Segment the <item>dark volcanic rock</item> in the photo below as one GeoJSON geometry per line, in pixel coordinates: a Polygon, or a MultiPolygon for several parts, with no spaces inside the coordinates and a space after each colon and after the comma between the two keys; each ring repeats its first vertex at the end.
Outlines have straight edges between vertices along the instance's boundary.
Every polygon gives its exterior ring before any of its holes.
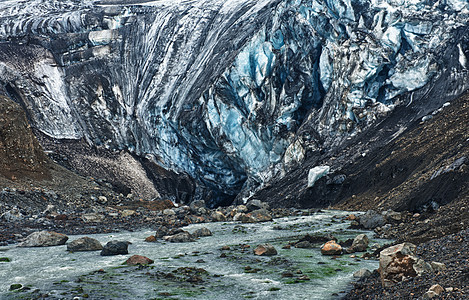
{"type": "Polygon", "coordinates": [[[336,241],[337,239],[331,235],[323,236],[313,236],[309,234],[306,234],[306,235],[299,239],[298,243],[305,241],[306,241],[312,244],[324,243],[331,240],[335,240],[336,241]]]}
{"type": "Polygon", "coordinates": [[[107,256],[124,254],[128,254],[128,246],[131,242],[123,241],[109,241],[103,248],[101,252],[101,256],[107,256]]]}

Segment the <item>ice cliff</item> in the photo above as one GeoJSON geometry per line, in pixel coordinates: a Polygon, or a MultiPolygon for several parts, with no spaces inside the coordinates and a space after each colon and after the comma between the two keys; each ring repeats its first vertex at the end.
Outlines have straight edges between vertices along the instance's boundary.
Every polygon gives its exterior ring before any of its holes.
{"type": "Polygon", "coordinates": [[[358,134],[377,119],[386,116],[395,106],[419,103],[418,117],[468,89],[467,72],[469,3],[465,1],[371,0],[269,0],[131,1],[25,0],[0,2],[0,81],[5,93],[24,107],[33,126],[49,136],[59,139],[86,139],[89,143],[112,149],[126,149],[138,155],[151,158],[170,169],[186,172],[213,191],[213,201],[234,197],[246,183],[262,184],[281,171],[301,163],[310,151],[325,151],[340,144],[345,138],[358,134]],[[427,97],[436,91],[440,97],[436,100],[427,97]]]}

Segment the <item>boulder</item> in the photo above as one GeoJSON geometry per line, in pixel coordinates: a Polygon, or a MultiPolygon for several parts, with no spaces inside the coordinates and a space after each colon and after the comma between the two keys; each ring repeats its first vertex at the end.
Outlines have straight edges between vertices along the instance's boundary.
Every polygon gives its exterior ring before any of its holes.
{"type": "Polygon", "coordinates": [[[192,201],[189,205],[189,208],[194,211],[198,211],[196,210],[202,207],[206,208],[205,203],[205,201],[203,200],[194,200],[196,201],[192,201]]]}
{"type": "Polygon", "coordinates": [[[248,212],[248,208],[244,205],[239,205],[235,207],[233,211],[236,212],[233,214],[240,213],[246,213],[248,212]]]}
{"type": "Polygon", "coordinates": [[[272,221],[272,217],[270,213],[265,209],[259,209],[246,214],[241,214],[237,219],[241,220],[242,223],[252,223],[263,222],[272,221]]]}
{"type": "Polygon", "coordinates": [[[272,221],[272,216],[270,213],[267,209],[261,209],[253,211],[249,214],[257,221],[255,222],[265,222],[272,221]]]}
{"type": "Polygon", "coordinates": [[[355,272],[353,275],[354,278],[360,278],[358,279],[366,278],[370,276],[371,276],[372,273],[367,269],[363,268],[364,269],[361,269],[355,272]]]}
{"type": "Polygon", "coordinates": [[[209,212],[207,208],[202,207],[198,209],[197,210],[196,214],[201,216],[203,215],[205,215],[209,212]]]}
{"type": "Polygon", "coordinates": [[[103,196],[99,196],[98,198],[98,202],[101,204],[106,204],[108,201],[107,197],[103,196]]]}
{"type": "Polygon", "coordinates": [[[148,236],[146,239],[145,237],[145,242],[156,242],[157,240],[155,236],[153,235],[148,236]]]}
{"type": "Polygon", "coordinates": [[[87,223],[91,222],[96,223],[102,222],[104,219],[104,215],[97,213],[86,213],[81,216],[82,220],[87,223]]]}
{"type": "Polygon", "coordinates": [[[194,231],[192,234],[195,237],[201,237],[212,236],[212,233],[208,228],[204,227],[202,228],[200,228],[194,231]]]}
{"type": "Polygon", "coordinates": [[[401,281],[406,277],[414,277],[423,273],[432,271],[431,265],[416,257],[414,253],[416,246],[410,243],[402,243],[385,249],[380,252],[379,265],[379,271],[383,287],[388,287],[396,283],[401,281]]]}
{"type": "Polygon", "coordinates": [[[8,222],[18,222],[24,219],[25,218],[23,214],[21,213],[19,209],[15,208],[11,209],[12,210],[7,211],[0,216],[0,219],[2,219],[8,222]]]}
{"type": "Polygon", "coordinates": [[[344,219],[346,220],[353,221],[359,219],[355,216],[357,215],[351,214],[349,215],[344,219]]]}
{"type": "Polygon", "coordinates": [[[68,239],[66,235],[60,233],[49,231],[41,231],[39,232],[35,232],[27,236],[25,240],[17,245],[20,247],[44,247],[51,246],[64,245],[68,239]]]}
{"type": "Polygon", "coordinates": [[[133,255],[124,263],[131,266],[138,265],[146,265],[154,263],[155,262],[147,257],[139,255],[133,255]]]}
{"type": "Polygon", "coordinates": [[[374,229],[377,227],[383,226],[386,222],[385,218],[379,213],[372,210],[368,210],[364,215],[360,216],[360,225],[367,229],[374,229]]]}
{"type": "Polygon", "coordinates": [[[159,225],[156,229],[155,237],[157,238],[161,238],[167,235],[168,235],[169,231],[169,230],[166,226],[162,225],[159,225]]]}
{"type": "Polygon", "coordinates": [[[392,223],[398,223],[402,221],[402,215],[400,212],[396,212],[391,210],[389,210],[384,213],[384,216],[387,222],[392,223]]]}
{"type": "Polygon", "coordinates": [[[132,243],[125,241],[109,241],[103,248],[100,255],[103,256],[107,256],[124,254],[128,254],[128,245],[132,243]]]}
{"type": "Polygon", "coordinates": [[[329,234],[325,235],[326,236],[315,235],[313,236],[309,234],[307,234],[305,235],[299,239],[298,243],[303,241],[307,241],[312,244],[317,244],[324,243],[331,240],[337,241],[337,239],[333,236],[329,234]]]}
{"type": "Polygon", "coordinates": [[[67,251],[75,252],[86,251],[96,251],[101,250],[104,248],[103,247],[99,241],[95,239],[88,237],[83,237],[75,240],[67,244],[67,251]]]}
{"type": "Polygon", "coordinates": [[[270,244],[260,244],[253,250],[254,254],[260,256],[272,256],[277,255],[277,250],[270,244]]]}
{"type": "Polygon", "coordinates": [[[173,216],[177,214],[176,213],[175,210],[167,208],[168,209],[163,210],[163,215],[169,216],[173,216]]]}
{"type": "Polygon", "coordinates": [[[311,248],[314,246],[308,241],[301,241],[299,242],[294,245],[296,249],[297,248],[311,248]]]}
{"type": "Polygon", "coordinates": [[[222,212],[218,211],[214,211],[211,215],[211,217],[214,221],[219,222],[224,222],[226,221],[226,217],[222,212]]]}
{"type": "Polygon", "coordinates": [[[247,202],[246,207],[249,213],[250,212],[257,210],[262,209],[268,210],[270,208],[268,204],[259,200],[255,199],[253,200],[249,200],[251,201],[247,202]]]}
{"type": "Polygon", "coordinates": [[[424,259],[417,258],[417,260],[413,266],[414,269],[417,273],[417,275],[420,275],[424,273],[429,273],[433,272],[433,269],[431,265],[423,260],[424,259]]]}
{"type": "Polygon", "coordinates": [[[166,241],[173,243],[178,243],[191,242],[195,241],[194,237],[188,232],[184,231],[173,235],[165,236],[162,238],[166,241]]]}
{"type": "Polygon", "coordinates": [[[124,218],[131,216],[137,213],[136,212],[135,210],[125,209],[126,210],[122,210],[121,215],[124,218]]]}
{"type": "Polygon", "coordinates": [[[191,202],[189,206],[192,213],[196,213],[198,212],[200,208],[206,208],[206,205],[204,200],[198,200],[191,202]]]}
{"type": "Polygon", "coordinates": [[[443,287],[441,285],[437,284],[433,285],[429,288],[429,291],[431,291],[435,293],[437,295],[439,295],[445,291],[443,287]]]}
{"type": "Polygon", "coordinates": [[[187,231],[185,231],[181,228],[171,228],[168,232],[167,236],[168,235],[175,235],[179,233],[185,232],[187,231]]]}
{"type": "Polygon", "coordinates": [[[446,265],[442,263],[436,262],[431,262],[430,264],[433,270],[433,271],[438,272],[445,271],[446,269],[446,265]]]}
{"type": "Polygon", "coordinates": [[[365,250],[367,249],[369,242],[369,240],[366,234],[360,234],[353,240],[352,244],[347,250],[348,253],[359,252],[367,251],[365,250]]]}
{"type": "Polygon", "coordinates": [[[321,253],[324,255],[338,255],[342,254],[342,247],[336,242],[332,240],[324,244],[321,248],[321,253]]]}
{"type": "Polygon", "coordinates": [[[244,219],[246,215],[245,213],[236,213],[233,218],[233,221],[242,221],[243,217],[244,219]]]}

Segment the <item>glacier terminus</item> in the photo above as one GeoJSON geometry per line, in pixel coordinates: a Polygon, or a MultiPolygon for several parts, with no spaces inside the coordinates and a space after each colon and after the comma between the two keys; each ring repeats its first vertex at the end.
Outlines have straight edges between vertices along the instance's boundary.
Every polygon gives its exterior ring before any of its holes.
{"type": "MultiPolygon", "coordinates": [[[[0,75],[1,91],[23,106],[33,127],[50,138],[58,140],[85,140],[88,144],[111,150],[124,150],[138,157],[144,157],[169,170],[190,176],[211,196],[211,206],[249,196],[249,192],[261,188],[271,180],[298,167],[313,168],[323,155],[358,136],[369,127],[386,118],[398,107],[413,109],[415,120],[420,119],[469,89],[467,58],[469,54],[469,2],[461,0],[225,0],[172,1],[11,0],[0,2],[0,75]]],[[[341,166],[328,163],[327,170],[332,175],[341,166]]],[[[400,122],[395,131],[396,135],[407,125],[400,122]]],[[[308,177],[303,175],[306,189],[308,177]]]]}

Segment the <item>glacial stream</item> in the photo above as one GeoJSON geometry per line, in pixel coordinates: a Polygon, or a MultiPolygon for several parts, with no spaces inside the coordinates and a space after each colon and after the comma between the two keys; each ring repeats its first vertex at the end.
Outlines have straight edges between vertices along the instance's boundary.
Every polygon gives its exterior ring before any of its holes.
{"type": "MultiPolygon", "coordinates": [[[[377,269],[377,261],[358,258],[363,253],[356,253],[357,257],[346,255],[335,257],[321,255],[318,243],[309,249],[300,248],[282,249],[289,242],[297,241],[307,233],[314,236],[332,234],[341,241],[352,238],[361,233],[366,233],[371,238],[370,245],[377,243],[382,244],[386,241],[372,239],[373,232],[347,229],[349,222],[341,220],[349,213],[337,211],[326,211],[310,216],[289,217],[276,219],[272,222],[252,224],[230,223],[212,223],[191,225],[183,229],[192,232],[199,227],[208,227],[214,236],[203,237],[192,243],[167,243],[160,240],[155,243],[144,242],[145,237],[154,234],[153,230],[107,234],[87,235],[99,240],[103,245],[111,240],[131,241],[128,255],[100,256],[98,252],[84,252],[68,253],[65,246],[37,248],[20,248],[13,246],[0,248],[0,257],[8,257],[12,262],[0,262],[0,299],[28,299],[47,294],[48,298],[75,299],[168,299],[333,299],[341,296],[352,280],[352,274],[362,268],[377,269]],[[122,265],[130,256],[135,254],[147,256],[155,261],[151,266],[143,267],[122,265]],[[278,255],[267,257],[254,255],[252,250],[260,243],[271,243],[278,251],[278,255]],[[9,291],[10,285],[21,283],[27,289],[22,291],[9,291]],[[220,250],[224,246],[229,246],[230,250],[220,250]],[[286,272],[290,273],[290,277],[281,275],[286,272]]],[[[70,241],[82,236],[69,236],[70,241]]]]}

